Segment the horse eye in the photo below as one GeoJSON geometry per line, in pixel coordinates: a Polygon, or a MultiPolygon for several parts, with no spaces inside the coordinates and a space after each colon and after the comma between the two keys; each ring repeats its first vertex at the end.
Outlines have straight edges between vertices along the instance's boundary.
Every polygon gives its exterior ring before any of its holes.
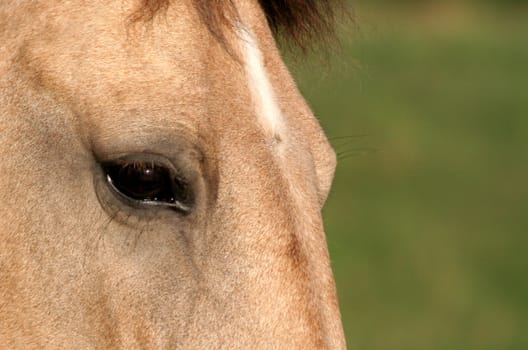
{"type": "Polygon", "coordinates": [[[136,203],[140,203],[148,205],[154,205],[170,207],[186,213],[190,211],[190,192],[187,183],[179,177],[167,166],[158,162],[141,160],[129,160],[122,159],[103,163],[103,168],[109,185],[120,195],[136,203]]]}

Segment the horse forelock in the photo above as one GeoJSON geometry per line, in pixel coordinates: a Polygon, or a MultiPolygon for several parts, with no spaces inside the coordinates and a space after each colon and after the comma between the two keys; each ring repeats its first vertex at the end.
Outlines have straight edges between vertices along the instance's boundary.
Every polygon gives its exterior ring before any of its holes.
{"type": "MultiPolygon", "coordinates": [[[[304,49],[315,41],[328,40],[334,36],[335,23],[340,14],[346,13],[343,0],[258,0],[270,27],[275,35],[292,41],[304,49]]],[[[223,30],[233,27],[238,16],[232,0],[194,0],[193,3],[201,18],[204,23],[215,37],[222,41],[224,40],[223,30]]],[[[140,5],[131,18],[135,21],[151,21],[154,17],[168,8],[173,0],[140,0],[140,5]]]]}

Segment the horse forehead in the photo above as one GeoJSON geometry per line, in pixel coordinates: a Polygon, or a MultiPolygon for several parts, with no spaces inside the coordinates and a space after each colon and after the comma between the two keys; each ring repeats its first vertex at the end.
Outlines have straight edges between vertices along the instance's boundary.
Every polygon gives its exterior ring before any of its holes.
{"type": "Polygon", "coordinates": [[[19,59],[32,83],[44,85],[44,90],[56,93],[74,110],[74,123],[89,123],[89,137],[105,133],[110,141],[115,133],[123,133],[144,126],[151,126],[150,130],[178,128],[182,125],[201,137],[212,138],[216,131],[231,133],[236,137],[249,132],[256,137],[246,139],[229,147],[243,147],[248,143],[261,143],[261,147],[267,147],[269,143],[262,143],[263,138],[272,142],[287,136],[297,144],[321,140],[323,155],[328,153],[324,135],[304,102],[280,57],[264,14],[256,1],[236,1],[240,22],[225,32],[227,36],[227,46],[215,39],[189,1],[174,1],[169,8],[150,23],[130,24],[127,20],[135,8],[133,3],[122,2],[130,6],[92,6],[93,2],[67,3],[52,3],[35,24],[28,24],[31,34],[18,51],[19,59]]]}
{"type": "MultiPolygon", "coordinates": [[[[238,30],[229,30],[231,53],[227,52],[226,47],[214,39],[189,2],[177,1],[165,12],[148,24],[127,22],[135,6],[119,8],[112,6],[86,6],[84,2],[76,6],[76,10],[52,2],[45,8],[37,23],[28,23],[27,31],[31,33],[18,50],[18,60],[28,72],[33,83],[43,85],[46,89],[59,92],[69,98],[69,102],[96,107],[112,106],[116,109],[154,109],[175,106],[188,109],[182,115],[199,115],[206,99],[211,99],[211,89],[221,89],[232,100],[242,94],[248,78],[240,64],[247,52],[240,52],[249,46],[240,45],[245,39],[238,30]]],[[[247,28],[255,27],[260,34],[267,25],[258,7],[253,4],[243,3],[239,6],[242,20],[247,28]]],[[[252,36],[254,51],[276,49],[268,41],[260,42],[252,36]]],[[[113,121],[120,122],[114,114],[113,121]]]]}
{"type": "Polygon", "coordinates": [[[34,74],[33,78],[50,89],[76,90],[78,97],[93,95],[107,96],[111,91],[118,102],[125,97],[126,93],[142,96],[149,91],[163,90],[168,91],[182,91],[187,94],[192,94],[201,83],[203,75],[207,45],[204,45],[206,29],[201,25],[189,6],[185,6],[185,2],[178,1],[162,20],[150,24],[129,22],[129,18],[134,9],[132,6],[120,8],[113,6],[84,6],[84,1],[72,8],[65,6],[48,6],[34,23],[20,24],[28,35],[20,41],[18,61],[34,74]],[[190,77],[195,84],[188,84],[190,77]]]}

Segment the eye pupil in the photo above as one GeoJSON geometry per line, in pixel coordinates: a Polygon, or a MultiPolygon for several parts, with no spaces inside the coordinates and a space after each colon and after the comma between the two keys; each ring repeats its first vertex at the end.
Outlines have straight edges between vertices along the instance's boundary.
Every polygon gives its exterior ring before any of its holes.
{"type": "Polygon", "coordinates": [[[170,174],[166,168],[155,164],[139,163],[125,163],[112,165],[107,167],[107,174],[113,185],[123,194],[135,200],[150,201],[173,201],[170,174]]]}
{"type": "Polygon", "coordinates": [[[106,172],[107,180],[114,189],[122,195],[132,200],[150,204],[173,206],[178,207],[183,210],[189,203],[188,187],[185,182],[180,179],[166,166],[157,162],[141,161],[119,160],[103,164],[104,171],[106,172]]]}

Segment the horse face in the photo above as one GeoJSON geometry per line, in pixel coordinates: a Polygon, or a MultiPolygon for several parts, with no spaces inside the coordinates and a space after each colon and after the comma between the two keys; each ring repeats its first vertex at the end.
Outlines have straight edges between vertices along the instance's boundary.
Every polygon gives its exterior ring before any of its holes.
{"type": "Polygon", "coordinates": [[[134,347],[233,348],[344,348],[344,342],[332,274],[330,269],[320,211],[328,192],[335,167],[335,155],[280,58],[262,10],[256,2],[235,1],[238,22],[219,41],[204,24],[191,2],[177,1],[149,23],[129,23],[135,3],[29,1],[0,5],[0,140],[5,158],[0,163],[0,324],[0,346],[9,347],[130,348],[134,347]]]}

